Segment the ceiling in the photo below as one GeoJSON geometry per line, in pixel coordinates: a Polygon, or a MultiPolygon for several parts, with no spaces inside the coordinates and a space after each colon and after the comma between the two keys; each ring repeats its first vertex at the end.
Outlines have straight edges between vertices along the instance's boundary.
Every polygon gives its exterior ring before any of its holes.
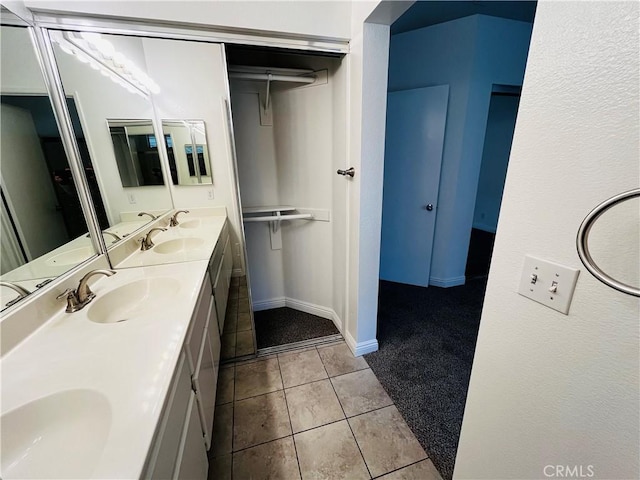
{"type": "Polygon", "coordinates": [[[537,1],[472,1],[458,0],[442,1],[422,0],[417,2],[392,24],[391,29],[392,35],[433,25],[476,14],[480,14],[527,22],[533,22],[537,1]]]}

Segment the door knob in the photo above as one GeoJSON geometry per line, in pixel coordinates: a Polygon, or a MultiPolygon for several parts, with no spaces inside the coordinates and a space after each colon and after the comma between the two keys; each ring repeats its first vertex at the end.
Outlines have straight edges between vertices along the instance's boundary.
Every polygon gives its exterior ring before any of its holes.
{"type": "Polygon", "coordinates": [[[433,209],[433,205],[431,204],[427,204],[425,207],[426,210],[428,211],[432,211],[433,209]]]}
{"type": "Polygon", "coordinates": [[[337,170],[337,174],[341,175],[346,176],[354,177],[355,171],[354,167],[352,167],[346,170],[337,170]]]}

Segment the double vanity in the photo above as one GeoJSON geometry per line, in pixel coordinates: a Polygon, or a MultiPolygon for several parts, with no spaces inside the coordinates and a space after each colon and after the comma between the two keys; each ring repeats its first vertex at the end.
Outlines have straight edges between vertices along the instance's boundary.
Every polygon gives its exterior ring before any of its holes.
{"type": "Polygon", "coordinates": [[[184,213],[168,212],[126,238],[109,251],[114,268],[110,271],[103,255],[88,261],[67,281],[38,298],[26,299],[21,309],[8,314],[0,325],[2,336],[2,455],[1,478],[206,478],[208,466],[206,451],[211,447],[216,388],[220,354],[220,334],[223,328],[232,268],[229,228],[224,208],[203,208],[184,213]],[[84,282],[95,296],[76,312],[67,312],[79,295],[87,296],[77,284],[84,282]],[[154,245],[144,251],[140,246],[149,238],[154,245]]]}

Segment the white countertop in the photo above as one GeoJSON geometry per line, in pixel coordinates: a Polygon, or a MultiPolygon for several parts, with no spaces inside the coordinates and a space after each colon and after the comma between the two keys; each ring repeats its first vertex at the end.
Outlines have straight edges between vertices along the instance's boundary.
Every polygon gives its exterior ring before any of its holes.
{"type": "MultiPolygon", "coordinates": [[[[107,425],[97,458],[87,462],[90,470],[82,474],[82,478],[139,478],[143,472],[173,376],[208,265],[208,260],[214,248],[226,217],[208,217],[198,228],[172,228],[171,238],[177,238],[206,235],[206,246],[195,253],[186,253],[180,257],[188,261],[176,260],[173,256],[141,252],[129,266],[137,262],[137,268],[118,269],[116,275],[109,277],[96,276],[90,284],[96,298],[81,311],[65,314],[63,301],[47,322],[1,358],[0,367],[2,374],[1,407],[3,418],[40,399],[63,392],[85,390],[96,394],[90,398],[104,398],[94,410],[101,420],[83,422],[90,427],[84,437],[88,443],[99,436],[100,425],[107,425]],[[133,295],[152,309],[118,323],[97,323],[90,319],[98,309],[98,302],[116,288],[133,283],[131,288],[126,287],[126,295],[118,293],[117,298],[133,295]],[[153,288],[145,290],[144,286],[149,277],[171,282],[171,298],[159,300],[153,297],[153,288]],[[153,261],[154,255],[163,257],[162,265],[147,265],[153,261]]],[[[71,462],[81,462],[75,449],[63,449],[47,466],[47,478],[70,477],[66,473],[56,474],[56,466],[71,462]]],[[[45,424],[56,426],[56,414],[46,417],[45,424]]],[[[108,301],[108,311],[117,310],[118,301],[108,301]]],[[[184,215],[180,220],[185,222],[193,219],[184,215]]],[[[3,478],[12,478],[6,471],[1,473],[3,478]]],[[[155,237],[156,245],[170,237],[162,239],[155,237]]],[[[27,462],[31,448],[25,448],[27,462]]],[[[77,413],[65,411],[67,416],[77,413]]]]}
{"type": "MultiPolygon", "coordinates": [[[[148,275],[172,277],[180,281],[179,301],[175,301],[149,316],[143,316],[120,323],[102,324],[89,320],[86,314],[92,305],[76,313],[65,313],[63,304],[60,311],[46,324],[1,360],[2,378],[2,414],[33,400],[65,390],[86,389],[94,390],[106,396],[111,410],[111,423],[102,454],[89,478],[138,478],[142,473],[183,343],[207,266],[206,261],[183,264],[164,265],[122,270],[112,277],[100,279],[92,288],[98,299],[108,290],[132,281],[143,279],[148,275]]],[[[72,462],[75,452],[70,450],[68,461],[72,462]]]]}

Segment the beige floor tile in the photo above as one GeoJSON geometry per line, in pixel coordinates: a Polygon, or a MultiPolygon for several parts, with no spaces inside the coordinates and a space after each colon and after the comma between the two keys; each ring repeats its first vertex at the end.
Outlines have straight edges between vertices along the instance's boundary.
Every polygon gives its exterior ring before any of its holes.
{"type": "Polygon", "coordinates": [[[253,327],[250,313],[239,313],[238,316],[237,322],[237,326],[236,330],[239,331],[243,331],[252,330],[253,327]]]}
{"type": "Polygon", "coordinates": [[[221,337],[221,359],[224,360],[228,359],[235,358],[236,342],[236,333],[230,333],[228,334],[223,334],[221,337]]]}
{"type": "Polygon", "coordinates": [[[209,467],[208,480],[231,480],[232,464],[232,456],[233,455],[230,454],[219,457],[210,460],[209,467]]]}
{"type": "Polygon", "coordinates": [[[232,311],[227,310],[225,317],[223,330],[223,334],[234,333],[237,329],[238,314],[236,308],[232,311]]]}
{"type": "Polygon", "coordinates": [[[236,402],[234,410],[234,435],[233,446],[234,452],[292,434],[286,403],[283,390],[236,402]]]}
{"type": "Polygon", "coordinates": [[[345,342],[336,345],[318,348],[319,354],[330,377],[336,376],[368,368],[368,365],[363,357],[355,357],[345,342]]]}
{"type": "Polygon", "coordinates": [[[283,381],[285,388],[303,384],[326,378],[328,377],[321,360],[316,350],[313,349],[296,353],[286,353],[278,355],[283,381]]]}
{"type": "Polygon", "coordinates": [[[232,453],[232,448],[233,420],[234,410],[233,404],[227,404],[216,407],[214,417],[213,434],[211,450],[208,454],[212,457],[217,457],[232,453]]]}
{"type": "MultiPolygon", "coordinates": [[[[248,297],[248,290],[247,286],[239,286],[238,289],[238,298],[242,299],[248,297]]],[[[242,303],[241,301],[240,304],[242,303]]]]}
{"type": "Polygon", "coordinates": [[[247,285],[247,281],[246,276],[241,276],[243,277],[238,277],[240,278],[239,283],[240,286],[245,286],[247,285]]]}
{"type": "Polygon", "coordinates": [[[383,476],[378,479],[379,480],[442,480],[442,478],[437,470],[431,461],[427,459],[412,465],[383,476]]]}
{"type": "Polygon", "coordinates": [[[235,370],[233,366],[228,367],[224,367],[219,370],[217,385],[216,401],[216,405],[219,405],[233,402],[234,398],[234,384],[235,370]]]}
{"type": "Polygon", "coordinates": [[[231,280],[231,286],[239,286],[240,284],[240,277],[232,277],[231,280]]]}
{"type": "Polygon", "coordinates": [[[300,475],[292,436],[284,438],[250,448],[234,454],[233,459],[233,476],[234,480],[290,480],[300,479],[300,475]]]}
{"type": "Polygon", "coordinates": [[[350,480],[369,479],[370,477],[360,452],[346,421],[342,421],[294,435],[299,462],[303,480],[350,480]]]}
{"type": "Polygon", "coordinates": [[[242,331],[236,333],[236,356],[239,357],[246,355],[251,355],[255,353],[253,337],[253,331],[249,330],[250,331],[242,331]]]}
{"type": "Polygon", "coordinates": [[[236,366],[235,383],[235,401],[283,389],[277,357],[269,359],[236,366]]]}
{"type": "Polygon", "coordinates": [[[376,409],[391,405],[393,403],[374,374],[370,369],[366,369],[339,376],[331,379],[336,392],[347,417],[361,414],[376,409]]]}
{"type": "Polygon", "coordinates": [[[329,379],[319,381],[295,387],[285,390],[285,394],[290,415],[293,432],[296,433],[340,420],[345,418],[342,410],[329,379]]]}
{"type": "MultiPolygon", "coordinates": [[[[248,298],[244,297],[239,299],[238,308],[238,312],[239,314],[248,313],[250,312],[250,307],[248,298]]],[[[245,287],[239,287],[242,288],[247,288],[245,287]]]]}
{"type": "Polygon", "coordinates": [[[426,454],[394,405],[386,408],[348,419],[349,423],[372,475],[376,477],[426,458],[426,454]]]}
{"type": "Polygon", "coordinates": [[[230,300],[235,300],[237,301],[239,297],[239,286],[231,286],[229,290],[228,298],[228,302],[230,300]]]}

